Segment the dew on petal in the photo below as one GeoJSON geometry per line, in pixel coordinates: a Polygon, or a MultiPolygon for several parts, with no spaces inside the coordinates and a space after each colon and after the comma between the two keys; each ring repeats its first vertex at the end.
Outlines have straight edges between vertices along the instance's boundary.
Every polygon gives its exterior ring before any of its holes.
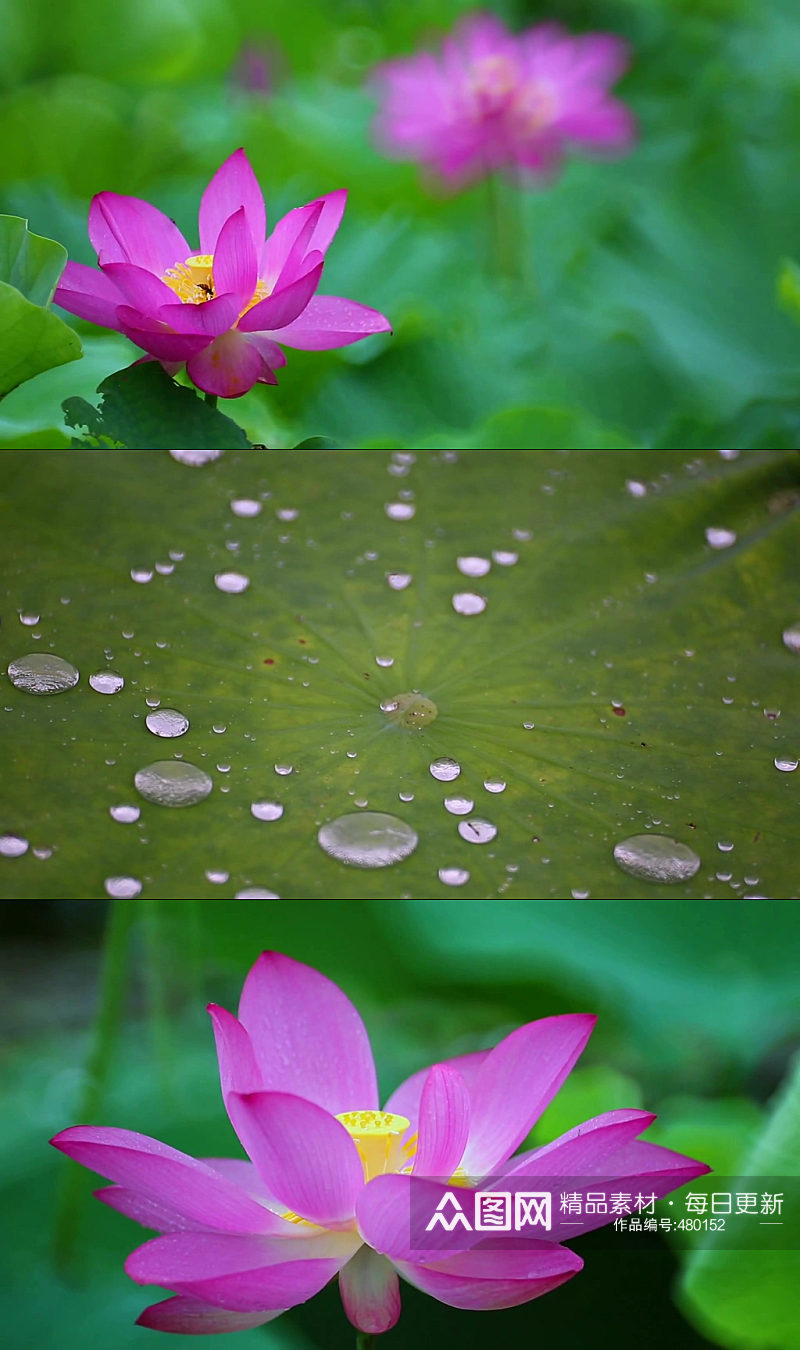
{"type": "Polygon", "coordinates": [[[158,805],[170,807],[187,807],[198,803],[208,796],[213,788],[213,780],[200,767],[178,760],[166,760],[152,763],[137,771],[134,777],[134,783],[137,790],[145,799],[158,805]]]}
{"type": "Polygon", "coordinates": [[[700,858],[689,846],[668,836],[652,834],[643,834],[630,837],[618,843],[614,848],[613,856],[621,870],[638,879],[669,884],[687,881],[697,873],[701,865],[700,858]]]}
{"type": "Polygon", "coordinates": [[[15,687],[25,692],[36,695],[47,695],[65,692],[73,688],[78,682],[80,677],[78,669],[71,663],[61,657],[48,653],[43,652],[29,654],[12,660],[8,666],[8,676],[15,687]]]}
{"type": "Polygon", "coordinates": [[[317,838],[321,847],[329,856],[347,865],[365,868],[382,868],[401,861],[410,855],[418,845],[418,835],[406,822],[388,813],[361,811],[357,813],[343,815],[320,827],[317,838]]]}
{"type": "Polygon", "coordinates": [[[189,728],[190,724],[189,719],[178,710],[170,708],[159,708],[147,714],[145,723],[149,731],[160,738],[174,738],[184,735],[189,728]]]}
{"type": "Polygon", "coordinates": [[[125,682],[124,677],[113,671],[98,671],[89,676],[88,683],[93,690],[105,695],[117,694],[124,686],[125,682]]]}
{"type": "Polygon", "coordinates": [[[470,592],[457,592],[452,597],[452,605],[456,613],[467,616],[475,615],[484,611],[487,604],[486,597],[470,592]]]}

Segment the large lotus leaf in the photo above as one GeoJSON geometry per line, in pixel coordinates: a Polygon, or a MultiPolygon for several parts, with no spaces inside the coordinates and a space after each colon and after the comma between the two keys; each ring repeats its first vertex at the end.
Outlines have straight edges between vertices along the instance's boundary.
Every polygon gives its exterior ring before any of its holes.
{"type": "MultiPolygon", "coordinates": [[[[789,1201],[773,1219],[782,1223],[781,1248],[770,1251],[769,1235],[760,1227],[754,1230],[752,1251],[726,1250],[712,1233],[704,1246],[690,1257],[682,1283],[683,1301],[688,1315],[705,1334],[732,1350],[797,1350],[800,1345],[800,1308],[797,1297],[800,1233],[800,1215],[789,1201]]],[[[800,1175],[800,1061],[796,1062],[761,1134],[746,1160],[740,1178],[741,1189],[756,1190],[756,1183],[747,1178],[788,1178],[800,1175]]],[[[779,1184],[762,1182],[757,1189],[768,1194],[780,1194],[779,1184]]]]}
{"type": "Polygon", "coordinates": [[[258,885],[284,897],[665,897],[796,896],[797,721],[792,702],[800,659],[781,634],[800,619],[796,590],[798,463],[794,453],[748,452],[735,459],[660,452],[425,452],[415,457],[358,451],[232,452],[198,469],[160,452],[74,451],[6,454],[3,528],[8,575],[2,663],[48,648],[80,669],[81,681],[67,692],[38,698],[6,682],[3,828],[30,841],[28,852],[2,861],[7,896],[101,896],[106,877],[133,876],[151,896],[227,895],[258,885]],[[367,810],[395,815],[420,837],[413,855],[391,866],[362,870],[330,858],[316,842],[320,825],[367,810]],[[673,836],[700,859],[696,876],[672,885],[629,876],[614,863],[613,847],[631,835],[673,836]],[[215,790],[195,806],[173,810],[137,799],[135,771],[177,755],[211,773],[215,790]],[[181,739],[162,740],[145,729],[146,698],[184,713],[192,725],[181,739]],[[438,706],[438,718],[408,726],[379,704],[415,689],[438,706]],[[109,697],[88,686],[88,676],[108,667],[125,677],[125,689],[109,697]],[[452,598],[464,592],[487,599],[482,613],[456,613],[452,598]],[[441,756],[460,764],[458,779],[439,782],[428,769],[441,756]],[[493,557],[491,572],[462,575],[456,559],[493,557]],[[232,571],[250,580],[239,594],[217,588],[215,577],[232,571]],[[117,823],[108,808],[139,801],[137,823],[117,823]],[[468,815],[450,814],[442,799],[458,794],[475,802],[468,815]],[[255,819],[252,802],[282,805],[280,819],[255,819]],[[260,502],[260,514],[236,515],[232,499],[260,502]],[[459,887],[440,880],[440,868],[470,873],[459,887]],[[42,622],[20,626],[14,611],[42,622]]]}
{"type": "Polygon", "coordinates": [[[26,220],[3,214],[0,218],[0,397],[42,371],[75,359],[81,355],[81,344],[75,333],[56,315],[47,308],[66,260],[66,251],[59,243],[28,232],[26,220]]]}

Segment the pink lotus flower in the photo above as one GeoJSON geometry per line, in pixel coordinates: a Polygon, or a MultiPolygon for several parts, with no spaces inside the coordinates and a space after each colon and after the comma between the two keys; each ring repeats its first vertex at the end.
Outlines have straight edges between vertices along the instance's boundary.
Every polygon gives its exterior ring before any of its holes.
{"type": "Polygon", "coordinates": [[[276,384],[275,370],[287,364],[279,343],[304,350],[323,350],[347,345],[374,333],[390,331],[389,321],[381,313],[345,298],[316,295],[326,251],[340,223],[348,194],[341,189],[286,214],[265,241],[266,219],[263,195],[244,151],[240,148],[225,161],[205,189],[199,211],[200,252],[193,252],[174,222],[150,203],[105,191],[94,197],[89,211],[89,236],[97,253],[100,270],[69,261],[53,298],[76,316],[120,331],[174,374],[184,363],[195,386],[214,396],[239,397],[257,382],[276,384]]]}
{"type": "Polygon", "coordinates": [[[417,160],[455,187],[494,171],[509,170],[538,179],[556,171],[569,147],[578,145],[600,152],[622,151],[631,145],[634,135],[633,117],[625,106],[608,95],[608,88],[627,68],[627,44],[612,34],[596,33],[572,37],[556,24],[539,25],[514,37],[494,14],[474,14],[463,19],[444,43],[440,57],[428,52],[382,64],[376,71],[377,88],[384,101],[376,122],[377,139],[387,154],[417,160]]]}
{"type": "MultiPolygon", "coordinates": [[[[427,1250],[413,1245],[411,1213],[421,1205],[432,1212],[453,1185],[465,1202],[473,1196],[466,1179],[501,1175],[503,1191],[525,1189],[535,1178],[596,1177],[599,1184],[662,1195],[710,1169],[698,1162],[636,1138],[655,1118],[641,1110],[616,1110],[594,1118],[543,1147],[511,1157],[562,1084],[588,1041],[596,1018],[588,1015],[555,1016],[532,1022],[511,1033],[492,1050],[468,1054],[418,1072],[397,1088],[380,1111],[372,1052],[361,1017],[342,991],[322,974],[283,955],[267,952],[259,958],[245,981],[237,1017],[211,1004],[226,1112],[250,1160],[198,1160],[136,1132],[88,1125],[65,1129],[51,1141],[58,1149],[118,1184],[95,1192],[103,1202],[161,1234],[134,1251],[125,1266],[136,1283],[161,1285],[178,1295],[145,1309],[138,1322],[159,1331],[209,1333],[249,1328],[269,1321],[318,1292],[337,1274],[346,1316],[363,1333],[385,1333],[401,1313],[398,1275],[445,1304],[464,1309],[504,1308],[528,1302],[570,1279],[584,1263],[560,1241],[583,1230],[556,1217],[546,1241],[520,1241],[514,1250],[486,1244],[483,1233],[465,1233],[455,1242],[438,1228],[427,1236],[427,1250]]],[[[611,1222],[608,1216],[585,1216],[583,1231],[611,1222]]]]}

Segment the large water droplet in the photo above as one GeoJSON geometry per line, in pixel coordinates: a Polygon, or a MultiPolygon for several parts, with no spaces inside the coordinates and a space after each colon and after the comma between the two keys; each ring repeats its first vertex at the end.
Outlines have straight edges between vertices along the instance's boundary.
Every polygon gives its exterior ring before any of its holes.
{"type": "Polygon", "coordinates": [[[263,821],[273,821],[279,819],[283,814],[284,810],[284,806],[280,803],[269,801],[260,801],[251,804],[251,814],[257,819],[263,821]]]}
{"type": "Polygon", "coordinates": [[[122,899],[133,898],[140,894],[142,887],[142,882],[135,878],[127,876],[106,877],[104,884],[105,890],[110,897],[122,899]]]}
{"type": "Polygon", "coordinates": [[[490,842],[497,836],[498,828],[491,822],[478,818],[458,821],[458,834],[467,841],[476,844],[484,844],[490,842]]]}
{"type": "Polygon", "coordinates": [[[458,777],[461,771],[461,766],[456,760],[450,757],[439,757],[430,764],[429,769],[432,776],[439,781],[451,781],[458,777]]]}
{"type": "Polygon", "coordinates": [[[160,738],[173,738],[181,736],[186,733],[190,724],[188,718],[178,710],[170,708],[160,708],[146,715],[145,723],[149,731],[160,738]]]}
{"type": "Polygon", "coordinates": [[[88,683],[93,690],[102,694],[109,695],[118,693],[124,686],[125,682],[123,677],[116,672],[108,671],[98,671],[89,676],[88,683]]]}
{"type": "Polygon", "coordinates": [[[140,817],[141,811],[138,806],[125,804],[119,804],[110,806],[109,811],[112,818],[119,823],[135,823],[140,817]]]}
{"type": "Polygon", "coordinates": [[[466,883],[470,877],[469,871],[463,868],[452,866],[438,869],[438,878],[444,884],[452,886],[460,886],[466,883]]]}
{"type": "Polygon", "coordinates": [[[238,594],[243,592],[250,586],[250,579],[245,575],[235,571],[228,571],[217,573],[214,578],[215,585],[220,591],[230,594],[238,594]]]}
{"type": "Polygon", "coordinates": [[[262,509],[262,503],[256,499],[246,498],[239,498],[231,501],[230,506],[234,514],[242,518],[250,518],[258,515],[262,509]]]}
{"type": "Polygon", "coordinates": [[[455,815],[466,815],[474,809],[474,801],[466,796],[458,795],[453,795],[444,798],[444,805],[448,812],[455,815]]]}
{"type": "Polygon", "coordinates": [[[38,614],[30,613],[25,613],[19,612],[19,621],[25,626],[36,626],[40,621],[40,617],[38,614]]]}
{"type": "Polygon", "coordinates": [[[736,543],[737,537],[735,532],[726,528],[710,527],[705,530],[705,537],[710,547],[717,550],[729,548],[736,543]]]}
{"type": "Polygon", "coordinates": [[[430,699],[414,691],[402,693],[380,702],[381,710],[391,717],[392,722],[410,729],[420,729],[430,724],[438,715],[437,705],[430,699]]]}
{"type": "Polygon", "coordinates": [[[322,826],[318,833],[318,843],[328,855],[348,865],[365,868],[381,868],[401,861],[412,853],[418,842],[418,835],[407,822],[387,813],[362,811],[355,814],[344,815],[322,826]]]}
{"type": "Polygon", "coordinates": [[[491,561],[486,558],[478,556],[459,556],[456,563],[458,570],[464,575],[471,577],[478,577],[486,575],[490,571],[491,565],[491,561]]]}
{"type": "Polygon", "coordinates": [[[266,888],[254,886],[236,892],[234,898],[239,899],[279,899],[280,895],[266,888]]]}
{"type": "Polygon", "coordinates": [[[782,772],[793,772],[797,770],[798,766],[798,759],[785,756],[779,756],[774,759],[774,764],[775,768],[782,772]]]}
{"type": "Polygon", "coordinates": [[[0,856],[13,858],[21,856],[27,852],[29,847],[29,841],[20,836],[9,834],[0,836],[0,856]]]}
{"type": "Polygon", "coordinates": [[[50,653],[41,652],[29,654],[11,661],[8,667],[8,675],[15,687],[35,695],[46,695],[64,692],[74,687],[80,678],[78,669],[68,661],[50,653]]]}
{"type": "Polygon", "coordinates": [[[800,622],[788,626],[783,632],[782,637],[784,645],[791,651],[796,653],[800,653],[800,622]]]}
{"type": "Polygon", "coordinates": [[[177,760],[155,762],[137,771],[134,778],[134,783],[137,790],[145,799],[159,805],[171,807],[186,807],[200,802],[212,791],[213,782],[209,775],[197,766],[177,760]]]}
{"type": "Polygon", "coordinates": [[[459,614],[467,616],[475,615],[484,611],[487,604],[486,597],[470,592],[459,592],[452,595],[452,607],[459,614]]]}
{"type": "Polygon", "coordinates": [[[414,504],[409,502],[393,502],[386,503],[384,509],[386,514],[391,520],[402,521],[410,520],[415,514],[416,509],[414,504]]]}
{"type": "Polygon", "coordinates": [[[668,836],[649,834],[643,834],[629,837],[617,844],[614,849],[614,858],[619,867],[628,874],[639,879],[663,883],[678,883],[691,879],[701,866],[700,858],[689,846],[668,836]]]}
{"type": "Polygon", "coordinates": [[[192,467],[201,467],[220,458],[224,451],[220,449],[171,449],[168,454],[180,463],[192,467]]]}

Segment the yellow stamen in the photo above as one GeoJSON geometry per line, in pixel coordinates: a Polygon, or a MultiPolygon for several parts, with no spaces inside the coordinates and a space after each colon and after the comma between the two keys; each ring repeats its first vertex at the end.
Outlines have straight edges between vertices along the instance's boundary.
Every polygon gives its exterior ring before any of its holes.
{"type": "MultiPolygon", "coordinates": [[[[163,280],[174,292],[182,303],[202,304],[216,296],[213,266],[214,262],[213,255],[192,255],[183,262],[177,262],[163,274],[163,280]]],[[[252,297],[242,310],[239,317],[271,293],[265,282],[259,279],[252,297]]]]}
{"type": "Polygon", "coordinates": [[[343,1112],[336,1117],[349,1133],[356,1145],[364,1167],[365,1182],[381,1174],[401,1171],[408,1161],[403,1155],[407,1148],[402,1147],[403,1136],[411,1123],[404,1116],[373,1110],[343,1112]]]}

